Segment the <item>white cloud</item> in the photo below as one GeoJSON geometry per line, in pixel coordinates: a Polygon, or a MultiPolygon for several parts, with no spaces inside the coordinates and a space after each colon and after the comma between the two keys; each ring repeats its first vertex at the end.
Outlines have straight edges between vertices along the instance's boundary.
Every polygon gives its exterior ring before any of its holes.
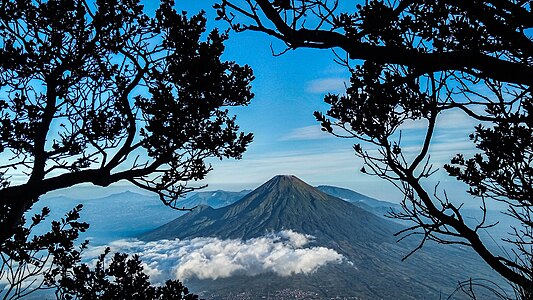
{"type": "MultiPolygon", "coordinates": [[[[280,139],[288,141],[308,141],[313,142],[308,145],[304,143],[292,144],[293,148],[280,150],[274,146],[270,151],[254,152],[253,145],[250,152],[244,154],[244,160],[236,161],[229,160],[219,161],[212,160],[214,170],[208,174],[206,179],[203,183],[209,184],[212,189],[217,188],[238,190],[246,188],[253,188],[266,181],[276,174],[292,174],[313,185],[328,184],[346,187],[379,199],[394,201],[403,197],[392,184],[385,184],[380,178],[364,175],[358,171],[363,165],[362,160],[356,156],[352,148],[352,143],[358,143],[356,139],[341,139],[335,138],[327,139],[328,134],[320,131],[319,125],[315,125],[294,129],[280,139]]],[[[468,138],[477,122],[472,120],[463,112],[459,110],[450,110],[439,116],[437,126],[430,148],[431,162],[436,168],[440,168],[452,158],[457,153],[463,153],[468,156],[476,152],[475,145],[468,138]]],[[[427,122],[423,120],[405,124],[402,128],[402,149],[408,160],[412,160],[419,153],[423,143],[427,122]]],[[[371,145],[363,143],[363,148],[373,154],[379,155],[371,145]]],[[[448,178],[443,175],[439,179],[448,178]]]]}
{"type": "Polygon", "coordinates": [[[300,149],[296,147],[289,151],[272,151],[268,153],[248,153],[245,159],[237,161],[226,160],[222,161],[212,161],[214,168],[202,183],[209,184],[209,189],[229,189],[237,191],[247,188],[254,188],[265,182],[277,174],[289,174],[294,175],[311,185],[321,185],[326,184],[346,187],[378,199],[387,199],[393,201],[403,198],[392,184],[386,184],[376,177],[363,174],[359,171],[363,164],[362,160],[355,155],[350,143],[355,141],[332,139],[333,142],[328,141],[311,149],[300,149]],[[334,143],[337,141],[345,142],[344,144],[334,143]]]}
{"type": "Polygon", "coordinates": [[[305,140],[317,140],[330,138],[333,136],[321,130],[321,125],[312,125],[293,129],[286,135],[282,136],[280,140],[284,141],[305,140]]]}
{"type": "Polygon", "coordinates": [[[306,89],[308,93],[316,94],[331,93],[340,93],[344,92],[349,84],[348,79],[335,77],[336,78],[325,78],[313,80],[308,83],[306,89]]]}
{"type": "MultiPolygon", "coordinates": [[[[170,278],[185,280],[189,278],[210,279],[224,278],[239,274],[251,276],[269,272],[275,273],[281,276],[289,276],[295,274],[308,274],[329,263],[339,263],[343,261],[343,256],[335,251],[324,247],[304,247],[311,241],[312,237],[289,230],[278,232],[261,237],[248,240],[237,240],[232,239],[224,240],[212,237],[205,237],[183,240],[164,240],[148,242],[144,242],[137,240],[121,240],[113,242],[109,245],[113,251],[137,254],[141,257],[146,271],[151,277],[151,281],[155,283],[161,283],[170,278]]],[[[94,259],[103,251],[103,247],[93,247],[86,253],[87,259],[94,259]]]]}
{"type": "MultiPolygon", "coordinates": [[[[480,121],[475,120],[459,109],[449,110],[440,113],[437,119],[436,125],[437,129],[441,130],[452,131],[460,131],[469,132],[473,131],[474,126],[480,123],[480,121]]],[[[427,120],[423,119],[418,120],[407,120],[400,126],[399,130],[417,130],[424,133],[427,128],[428,124],[427,120]]]]}
{"type": "Polygon", "coordinates": [[[268,180],[275,175],[282,174],[292,174],[311,184],[324,184],[324,174],[328,174],[328,178],[332,180],[340,178],[346,177],[346,174],[355,174],[358,169],[361,165],[361,161],[354,155],[353,149],[348,145],[340,149],[336,149],[332,151],[328,151],[329,149],[317,147],[311,151],[303,151],[296,149],[292,151],[274,152],[263,155],[251,155],[240,161],[224,161],[220,162],[216,161],[215,169],[209,174],[205,182],[209,183],[210,187],[228,185],[232,183],[238,183],[243,184],[243,188],[256,186],[268,180]]]}

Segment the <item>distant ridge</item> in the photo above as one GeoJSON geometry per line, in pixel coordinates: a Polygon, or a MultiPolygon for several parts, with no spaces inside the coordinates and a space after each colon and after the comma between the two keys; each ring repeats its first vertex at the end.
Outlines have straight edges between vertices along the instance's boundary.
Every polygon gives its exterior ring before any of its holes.
{"type": "Polygon", "coordinates": [[[393,203],[379,200],[346,188],[339,187],[327,185],[320,185],[315,188],[321,191],[332,196],[337,197],[350,202],[362,202],[372,207],[377,206],[381,206],[394,205],[393,203]]]}
{"type": "MultiPolygon", "coordinates": [[[[375,199],[365,195],[361,194],[349,189],[332,186],[325,185],[321,185],[316,187],[316,188],[325,193],[352,203],[380,217],[384,218],[391,219],[386,217],[391,211],[398,212],[402,211],[402,207],[398,204],[380,200],[375,199]]],[[[400,223],[407,225],[409,223],[396,219],[391,220],[395,222],[400,223]]]]}
{"type": "Polygon", "coordinates": [[[250,190],[244,190],[237,192],[232,192],[221,190],[217,190],[213,191],[202,191],[195,193],[189,197],[182,200],[180,200],[176,203],[178,207],[192,208],[201,205],[206,205],[210,206],[214,208],[218,208],[226,206],[234,203],[252,191],[250,190]]]}

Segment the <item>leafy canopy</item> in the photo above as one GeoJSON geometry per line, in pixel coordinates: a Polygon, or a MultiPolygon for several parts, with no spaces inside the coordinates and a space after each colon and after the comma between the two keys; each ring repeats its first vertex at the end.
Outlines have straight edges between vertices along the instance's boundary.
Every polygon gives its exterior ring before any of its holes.
{"type": "Polygon", "coordinates": [[[253,96],[250,87],[253,76],[250,67],[221,59],[227,34],[214,29],[206,34],[206,20],[203,13],[190,17],[173,9],[174,1],[164,0],[151,18],[137,0],[91,1],[42,0],[0,1],[0,187],[1,227],[13,228],[25,211],[44,193],[82,183],[106,186],[121,180],[126,180],[144,189],[158,193],[165,204],[172,205],[181,194],[192,189],[187,182],[204,178],[211,168],[204,160],[210,157],[240,158],[253,136],[241,132],[226,107],[247,105],[253,96]]]}

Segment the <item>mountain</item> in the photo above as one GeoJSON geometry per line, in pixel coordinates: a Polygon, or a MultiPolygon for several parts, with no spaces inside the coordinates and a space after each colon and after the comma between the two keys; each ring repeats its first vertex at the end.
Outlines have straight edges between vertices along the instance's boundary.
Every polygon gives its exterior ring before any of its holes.
{"type": "MultiPolygon", "coordinates": [[[[47,220],[59,220],[66,212],[70,210],[78,204],[83,204],[80,221],[86,222],[90,224],[89,230],[81,235],[80,240],[87,239],[91,239],[91,245],[101,245],[117,239],[124,238],[133,237],[162,225],[186,213],[184,212],[175,210],[163,205],[157,196],[140,194],[129,191],[115,194],[99,198],[89,199],[80,199],[61,196],[45,197],[36,203],[26,215],[31,216],[38,212],[45,206],[51,208],[51,213],[47,220]]],[[[37,228],[36,232],[41,233],[49,229],[48,222],[37,228]]]]}
{"type": "MultiPolygon", "coordinates": [[[[408,226],[412,225],[411,221],[391,218],[387,217],[391,211],[396,212],[402,212],[403,208],[399,204],[378,200],[356,192],[349,189],[325,185],[315,187],[325,193],[352,203],[357,206],[362,208],[376,215],[391,221],[408,226]]],[[[508,239],[513,227],[517,228],[521,226],[517,220],[498,210],[493,209],[489,206],[486,212],[486,224],[493,224],[489,230],[481,230],[480,234],[487,246],[492,251],[501,255],[505,255],[504,250],[511,251],[511,244],[503,242],[504,239],[508,239]]],[[[466,224],[472,227],[476,227],[483,218],[483,211],[478,208],[463,208],[462,211],[466,224]]]]}
{"type": "Polygon", "coordinates": [[[393,204],[388,202],[384,201],[377,200],[368,196],[362,194],[349,189],[334,186],[324,185],[320,185],[315,188],[325,193],[344,200],[351,202],[361,202],[365,203],[370,206],[381,206],[393,204]]]}
{"type": "Polygon", "coordinates": [[[394,207],[399,205],[390,202],[378,200],[368,196],[359,193],[349,189],[338,187],[326,185],[320,185],[315,188],[322,192],[349,202],[356,203],[362,203],[369,207],[394,207]]]}
{"type": "Polygon", "coordinates": [[[402,210],[401,205],[385,201],[378,200],[362,194],[356,192],[349,189],[332,186],[325,185],[321,185],[316,187],[319,190],[325,193],[352,203],[360,207],[381,217],[385,217],[392,211],[400,212],[402,210]]]}
{"type": "MultiPolygon", "coordinates": [[[[45,197],[36,203],[27,214],[28,218],[38,212],[45,206],[51,208],[51,213],[47,220],[59,220],[68,211],[80,203],[84,205],[80,220],[90,224],[89,230],[81,236],[80,240],[85,239],[91,239],[91,245],[98,245],[105,244],[111,241],[123,238],[130,238],[151,230],[169,222],[186,213],[164,206],[156,195],[146,195],[128,191],[122,192],[103,197],[91,199],[80,199],[61,196],[45,197]]],[[[197,192],[179,202],[181,206],[189,208],[204,204],[220,207],[233,203],[247,194],[249,190],[238,192],[215,191],[211,192],[197,192]]],[[[43,233],[51,227],[46,223],[36,229],[36,233],[43,233]]]]}
{"type": "Polygon", "coordinates": [[[459,281],[474,277],[495,280],[492,271],[473,254],[463,248],[428,244],[404,262],[402,258],[418,246],[418,240],[407,239],[398,244],[393,234],[405,227],[377,216],[357,206],[327,194],[295,177],[284,175],[275,177],[259,187],[234,204],[218,209],[204,206],[139,237],[151,241],[163,239],[188,239],[198,237],[216,237],[222,239],[247,239],[260,237],[270,232],[288,229],[315,237],[312,246],[320,246],[333,249],[347,258],[343,264],[329,264],[308,275],[293,275],[289,279],[271,273],[252,276],[241,275],[213,280],[189,279],[185,284],[197,291],[203,291],[202,297],[220,299],[236,293],[251,293],[251,299],[260,299],[275,291],[296,290],[310,293],[320,298],[348,297],[366,299],[433,299],[451,294],[459,281]]]}
{"type": "Polygon", "coordinates": [[[299,232],[310,234],[321,240],[327,241],[358,238],[365,239],[379,239],[392,241],[394,232],[397,228],[396,224],[383,222],[372,214],[358,207],[344,201],[321,192],[293,176],[276,176],[234,204],[221,209],[215,209],[208,207],[204,207],[162,226],[157,229],[142,236],[143,239],[152,240],[176,238],[187,238],[203,236],[214,236],[226,239],[232,239],[239,238],[248,239],[262,236],[272,231],[279,231],[287,228],[299,232]],[[359,229],[354,232],[350,229],[355,227],[359,229]],[[330,228],[329,232],[325,232],[323,228],[330,228]]]}
{"type": "Polygon", "coordinates": [[[212,191],[198,192],[182,200],[178,201],[178,206],[190,208],[195,207],[201,205],[206,205],[214,208],[218,208],[226,206],[234,203],[242,198],[252,191],[250,190],[244,190],[237,192],[230,192],[221,190],[212,191]]]}

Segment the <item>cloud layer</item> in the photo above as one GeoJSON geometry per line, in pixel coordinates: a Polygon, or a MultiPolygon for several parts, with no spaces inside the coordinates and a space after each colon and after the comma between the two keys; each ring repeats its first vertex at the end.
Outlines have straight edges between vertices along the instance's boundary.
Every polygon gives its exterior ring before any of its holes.
{"type": "MultiPolygon", "coordinates": [[[[146,271],[154,283],[161,283],[170,278],[184,280],[189,278],[210,279],[224,278],[236,275],[247,275],[251,276],[269,272],[272,272],[281,276],[289,276],[295,274],[308,274],[329,263],[339,263],[343,261],[343,256],[332,249],[321,247],[305,247],[313,237],[288,230],[258,238],[247,240],[224,240],[216,238],[196,238],[188,240],[164,240],[149,242],[144,242],[137,240],[121,240],[113,242],[109,245],[113,251],[123,252],[139,255],[143,261],[146,271]]],[[[86,253],[89,259],[94,258],[103,251],[102,247],[95,247],[86,253]]]]}

